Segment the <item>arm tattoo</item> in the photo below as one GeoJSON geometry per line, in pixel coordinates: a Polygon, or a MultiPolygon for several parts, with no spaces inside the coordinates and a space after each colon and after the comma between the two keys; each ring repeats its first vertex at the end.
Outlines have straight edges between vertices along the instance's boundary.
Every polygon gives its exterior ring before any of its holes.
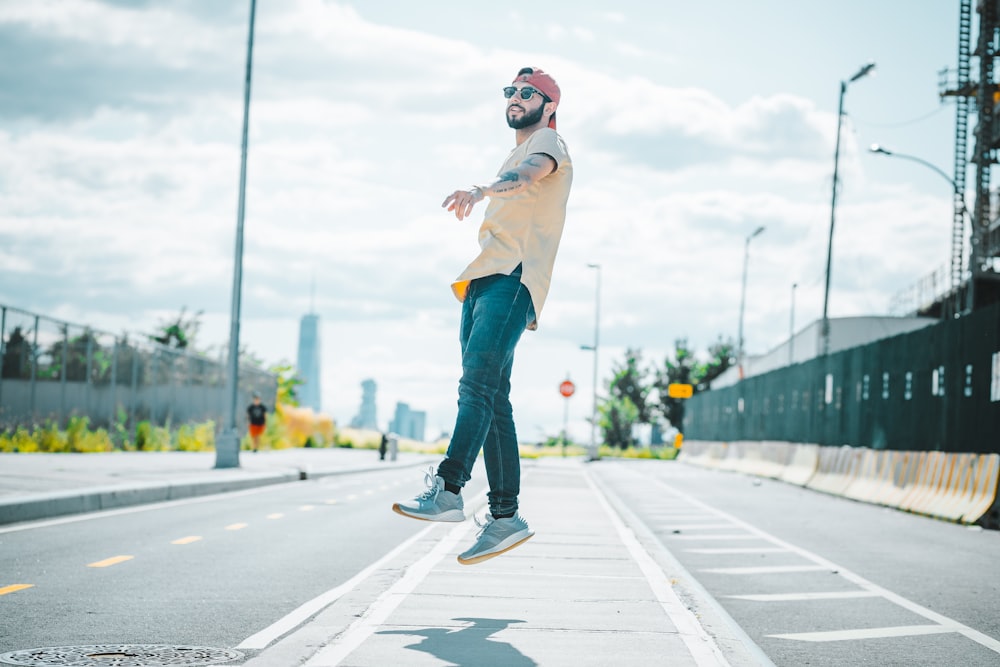
{"type": "Polygon", "coordinates": [[[498,182],[493,185],[491,189],[496,193],[503,193],[521,188],[520,175],[514,170],[508,171],[500,175],[498,182]]]}

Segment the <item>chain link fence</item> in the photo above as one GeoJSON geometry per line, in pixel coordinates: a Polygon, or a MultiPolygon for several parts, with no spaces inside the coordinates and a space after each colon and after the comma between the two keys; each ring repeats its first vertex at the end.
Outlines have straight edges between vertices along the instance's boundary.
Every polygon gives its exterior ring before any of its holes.
{"type": "MultiPolygon", "coordinates": [[[[134,435],[137,423],[147,421],[157,426],[213,421],[221,427],[225,423],[226,373],[225,359],[215,359],[160,344],[141,335],[116,335],[0,304],[0,430],[51,422],[64,426],[72,416],[87,417],[93,427],[124,427],[134,435]]],[[[261,369],[243,365],[239,369],[239,396],[248,404],[254,391],[258,393],[271,406],[277,393],[277,376],[261,369]]],[[[237,420],[245,421],[245,415],[239,410],[237,420]]]]}

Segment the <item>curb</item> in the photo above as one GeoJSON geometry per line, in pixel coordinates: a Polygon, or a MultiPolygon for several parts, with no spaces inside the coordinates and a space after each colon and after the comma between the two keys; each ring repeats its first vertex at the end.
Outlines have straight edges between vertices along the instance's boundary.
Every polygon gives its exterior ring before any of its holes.
{"type": "MultiPolygon", "coordinates": [[[[139,505],[238,491],[272,485],[311,480],[351,473],[360,473],[386,469],[386,466],[368,466],[356,468],[328,469],[324,470],[292,469],[276,473],[240,473],[240,477],[233,479],[220,479],[188,478],[166,483],[153,482],[137,484],[93,487],[73,491],[36,494],[0,501],[0,525],[45,519],[68,515],[129,507],[139,505]]],[[[399,465],[404,468],[425,465],[426,461],[399,465]]]]}

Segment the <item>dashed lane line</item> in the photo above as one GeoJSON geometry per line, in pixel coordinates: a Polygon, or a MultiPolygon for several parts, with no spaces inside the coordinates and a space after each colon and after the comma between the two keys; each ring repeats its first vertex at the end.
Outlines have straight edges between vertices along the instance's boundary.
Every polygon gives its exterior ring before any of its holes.
{"type": "Polygon", "coordinates": [[[271,519],[274,520],[282,518],[285,516],[283,513],[271,513],[266,516],[267,519],[271,519]]]}
{"type": "Polygon", "coordinates": [[[34,587],[34,584],[14,584],[9,586],[0,587],[0,596],[6,595],[12,593],[34,587]]]}
{"type": "Polygon", "coordinates": [[[247,523],[236,523],[225,526],[225,530],[230,531],[235,531],[243,529],[249,526],[247,523]]]}
{"type": "Polygon", "coordinates": [[[127,555],[119,555],[99,561],[88,564],[87,567],[96,568],[104,568],[119,564],[133,559],[135,556],[127,555]]]}
{"type": "Polygon", "coordinates": [[[201,536],[187,536],[172,541],[171,544],[178,545],[185,545],[200,541],[203,539],[201,536]]]}
{"type": "MultiPolygon", "coordinates": [[[[907,636],[911,634],[932,634],[952,632],[958,633],[1000,655],[1000,641],[955,620],[933,611],[876,584],[847,569],[805,549],[776,537],[728,513],[713,507],[684,492],[674,488],[657,478],[645,476],[665,493],[731,522],[749,533],[748,538],[765,540],[774,545],[795,553],[804,559],[833,572],[862,589],[937,624],[928,626],[906,626],[902,628],[854,629],[828,632],[769,635],[777,638],[796,639],[803,641],[841,641],[847,639],[862,639],[867,637],[866,633],[880,631],[891,634],[874,635],[878,637],[907,636]],[[893,636],[892,632],[904,632],[893,636]]],[[[675,540],[686,536],[673,536],[675,540]]],[[[703,539],[709,536],[697,536],[703,539]]]]}

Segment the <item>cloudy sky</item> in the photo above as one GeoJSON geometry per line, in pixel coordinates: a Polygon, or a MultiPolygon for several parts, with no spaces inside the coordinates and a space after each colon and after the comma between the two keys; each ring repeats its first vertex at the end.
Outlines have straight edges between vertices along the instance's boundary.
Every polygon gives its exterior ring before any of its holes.
{"type": "MultiPolygon", "coordinates": [[[[719,337],[737,337],[744,238],[762,224],[767,230],[751,243],[745,323],[747,352],[764,353],[788,337],[792,284],[796,282],[796,330],[821,317],[839,84],[872,59],[878,74],[852,84],[847,93],[830,303],[831,317],[887,313],[892,296],[949,261],[950,186],[928,168],[866,152],[874,141],[952,171],[955,110],[938,99],[939,71],[957,61],[957,1],[845,0],[840,2],[579,0],[516,4],[451,0],[257,0],[246,212],[242,341],[268,363],[295,359],[299,318],[313,307],[322,318],[323,408],[344,424],[359,410],[361,380],[377,380],[380,422],[387,422],[397,400],[428,412],[428,437],[452,428],[459,370],[458,308],[448,284],[475,255],[481,208],[462,223],[439,208],[445,194],[492,177],[513,143],[500,90],[526,64],[553,73],[563,89],[559,126],[575,162],[575,182],[551,293],[537,332],[525,334],[515,363],[513,399],[522,440],[558,433],[565,413],[557,385],[569,374],[579,391],[569,403],[570,432],[588,440],[593,356],[579,347],[593,341],[596,272],[587,263],[601,264],[601,376],[629,345],[658,363],[681,336],[701,351],[719,337]]],[[[200,345],[222,345],[228,337],[249,0],[0,0],[0,303],[108,330],[148,331],[179,310],[204,311],[200,345]]]]}

